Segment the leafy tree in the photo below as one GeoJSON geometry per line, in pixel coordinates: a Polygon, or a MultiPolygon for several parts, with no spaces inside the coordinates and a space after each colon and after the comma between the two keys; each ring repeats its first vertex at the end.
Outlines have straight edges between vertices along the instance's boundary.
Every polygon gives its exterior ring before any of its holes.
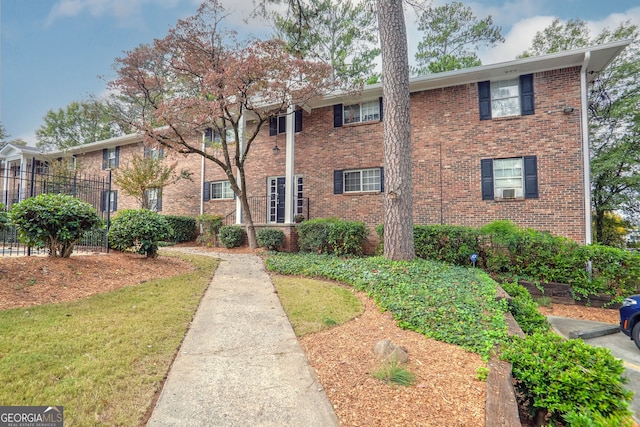
{"type": "Polygon", "coordinates": [[[5,139],[9,137],[4,126],[0,123],[0,147],[5,144],[5,139]]]}
{"type": "Polygon", "coordinates": [[[634,228],[630,221],[613,212],[606,212],[604,215],[601,240],[598,242],[608,246],[622,248],[626,246],[626,239],[629,234],[634,228]]]}
{"type": "Polygon", "coordinates": [[[294,2],[285,14],[274,13],[273,18],[276,29],[276,36],[286,42],[288,50],[293,54],[306,59],[322,61],[332,66],[334,78],[351,87],[355,84],[376,80],[378,76],[374,72],[375,60],[380,54],[377,36],[375,15],[366,3],[353,4],[350,0],[343,1],[329,0],[311,0],[307,3],[294,2]],[[299,25],[299,16],[307,17],[303,24],[299,25]]]}
{"type": "Polygon", "coordinates": [[[97,101],[74,101],[63,109],[49,110],[43,118],[44,124],[36,131],[37,147],[48,149],[56,149],[63,150],[68,148],[117,136],[123,135],[127,129],[120,127],[113,119],[113,115],[109,110],[106,103],[97,101]]]}
{"type": "Polygon", "coordinates": [[[250,248],[257,248],[256,235],[246,193],[246,161],[253,143],[265,122],[285,110],[292,114],[292,105],[301,105],[331,87],[331,68],[327,65],[296,58],[288,53],[282,41],[274,40],[237,43],[233,34],[223,29],[225,11],[216,0],[207,0],[200,7],[196,15],[179,21],[167,36],[149,45],[140,46],[115,62],[118,78],[109,85],[122,94],[134,108],[122,112],[125,120],[144,136],[145,142],[164,146],[183,154],[195,153],[216,164],[225,172],[231,187],[241,203],[250,248]],[[202,148],[202,132],[208,128],[220,138],[213,138],[209,148],[202,148]],[[244,118],[251,115],[251,126],[243,126],[244,118]]]}
{"type": "Polygon", "coordinates": [[[607,231],[607,216],[616,211],[624,212],[627,216],[632,217],[640,212],[638,201],[640,193],[640,84],[636,77],[640,71],[640,34],[637,26],[626,21],[613,30],[606,28],[594,38],[590,37],[586,22],[579,20],[572,20],[563,25],[557,18],[547,29],[536,34],[531,50],[525,52],[520,56],[527,56],[556,52],[562,49],[571,49],[618,40],[629,39],[632,43],[607,68],[601,71],[590,87],[589,96],[589,121],[591,168],[592,202],[594,217],[594,235],[597,242],[604,243],[608,242],[607,231]]]}
{"type": "Polygon", "coordinates": [[[16,226],[21,239],[28,245],[48,248],[49,256],[66,258],[71,255],[75,244],[80,240],[85,232],[101,226],[102,222],[95,209],[92,205],[70,195],[45,193],[25,200],[12,206],[10,213],[11,222],[16,226]]]}
{"type": "Polygon", "coordinates": [[[157,189],[160,191],[169,184],[174,183],[182,177],[188,177],[190,180],[190,173],[183,170],[179,176],[174,173],[176,163],[168,164],[162,157],[148,156],[146,157],[134,154],[130,163],[124,165],[113,171],[113,182],[126,194],[133,197],[139,202],[142,209],[150,209],[149,194],[149,189],[157,189]]]}
{"type": "Polygon", "coordinates": [[[419,42],[415,58],[418,65],[414,72],[418,74],[434,73],[472,67],[481,65],[481,61],[477,54],[479,46],[488,46],[493,47],[498,42],[504,42],[500,27],[494,26],[491,15],[483,19],[478,19],[469,7],[460,2],[453,2],[440,6],[427,8],[420,16],[418,22],[418,30],[424,32],[423,39],[419,42]]]}
{"type": "Polygon", "coordinates": [[[145,255],[149,258],[156,258],[158,255],[158,242],[170,238],[172,233],[171,228],[167,220],[156,212],[145,209],[128,209],[119,211],[114,218],[109,229],[108,236],[110,247],[122,251],[133,251],[140,254],[145,255]]]}

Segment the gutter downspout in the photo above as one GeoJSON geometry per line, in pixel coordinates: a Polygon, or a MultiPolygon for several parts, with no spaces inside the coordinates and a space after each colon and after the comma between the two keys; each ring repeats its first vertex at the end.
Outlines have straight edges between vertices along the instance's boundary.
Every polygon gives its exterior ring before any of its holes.
{"type": "Polygon", "coordinates": [[[592,220],[591,197],[590,164],[590,145],[589,138],[588,115],[587,116],[588,109],[587,86],[586,75],[591,56],[590,52],[586,52],[580,74],[581,90],[580,128],[581,132],[582,148],[583,159],[584,199],[585,229],[585,244],[592,244],[592,220]]]}

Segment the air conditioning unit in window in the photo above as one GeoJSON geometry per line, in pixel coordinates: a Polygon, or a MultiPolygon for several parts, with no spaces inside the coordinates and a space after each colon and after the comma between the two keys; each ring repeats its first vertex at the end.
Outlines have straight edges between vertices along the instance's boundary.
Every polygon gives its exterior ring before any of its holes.
{"type": "Polygon", "coordinates": [[[516,196],[516,189],[512,188],[508,188],[510,189],[502,189],[502,198],[509,199],[515,198],[516,196]]]}

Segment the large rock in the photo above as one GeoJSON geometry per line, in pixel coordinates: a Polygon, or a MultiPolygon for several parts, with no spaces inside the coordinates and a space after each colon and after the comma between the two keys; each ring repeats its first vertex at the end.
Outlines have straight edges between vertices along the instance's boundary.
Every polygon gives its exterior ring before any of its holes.
{"type": "Polygon", "coordinates": [[[382,340],[375,344],[373,351],[379,358],[400,363],[406,363],[408,360],[408,355],[406,350],[400,347],[395,345],[391,340],[386,339],[382,340]]]}

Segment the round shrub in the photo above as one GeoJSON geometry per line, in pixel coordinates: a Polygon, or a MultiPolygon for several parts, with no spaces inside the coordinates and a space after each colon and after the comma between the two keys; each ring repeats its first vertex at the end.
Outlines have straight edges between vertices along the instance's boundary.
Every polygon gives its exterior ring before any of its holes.
{"type": "Polygon", "coordinates": [[[279,246],[280,248],[284,242],[285,238],[284,232],[282,230],[271,228],[266,228],[258,230],[257,235],[257,241],[260,247],[263,247],[269,250],[278,250],[279,246]]]}
{"type": "Polygon", "coordinates": [[[42,194],[13,205],[9,215],[12,222],[17,228],[20,238],[27,246],[48,247],[49,256],[66,258],[71,255],[75,244],[82,238],[85,232],[102,226],[102,221],[92,205],[70,195],[60,194],[42,194]]]}
{"type": "Polygon", "coordinates": [[[108,236],[110,247],[122,251],[131,251],[145,255],[150,258],[157,258],[158,245],[158,241],[169,239],[172,234],[171,228],[167,220],[156,212],[146,209],[130,209],[119,211],[112,221],[108,236]]]}
{"type": "Polygon", "coordinates": [[[219,231],[219,235],[218,235],[220,243],[226,248],[231,248],[240,246],[244,241],[244,230],[241,226],[234,225],[230,226],[222,226],[219,231]]]}
{"type": "Polygon", "coordinates": [[[502,358],[511,362],[517,389],[527,402],[533,418],[555,425],[577,419],[576,414],[591,414],[592,419],[599,418],[607,421],[598,425],[625,425],[612,422],[616,420],[630,420],[631,414],[628,407],[633,394],[622,386],[628,381],[624,376],[624,367],[622,361],[614,357],[608,349],[590,346],[579,339],[565,340],[553,333],[535,333],[524,338],[515,337],[503,347],[502,358]]]}

